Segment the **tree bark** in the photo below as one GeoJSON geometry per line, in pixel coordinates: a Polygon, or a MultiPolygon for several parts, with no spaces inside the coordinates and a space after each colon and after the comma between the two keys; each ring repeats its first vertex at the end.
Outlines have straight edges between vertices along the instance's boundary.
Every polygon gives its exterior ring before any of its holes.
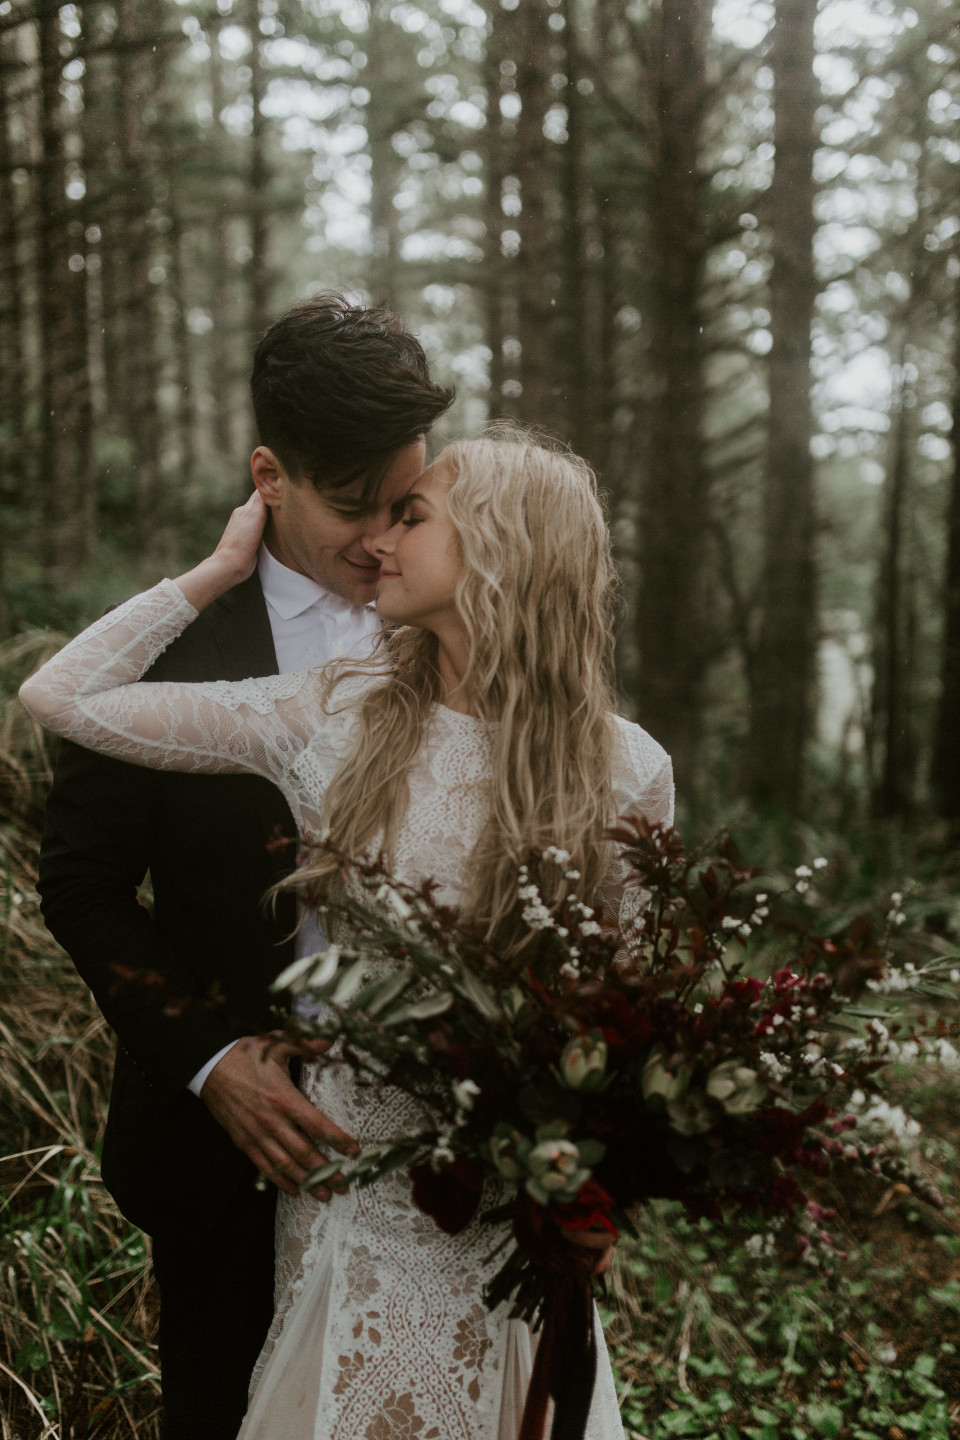
{"type": "Polygon", "coordinates": [[[269,173],[267,155],[267,120],[264,114],[265,76],[263,61],[263,36],[260,30],[260,0],[245,0],[246,23],[251,42],[250,61],[251,127],[248,176],[251,256],[249,290],[252,339],[254,343],[268,326],[270,319],[270,285],[268,263],[268,245],[269,173]]]}
{"type": "Polygon", "coordinates": [[[147,151],[147,137],[144,107],[153,94],[153,68],[149,61],[151,51],[140,26],[138,9],[133,0],[116,0],[117,28],[117,68],[120,108],[122,116],[121,155],[123,170],[123,213],[126,253],[123,268],[123,305],[125,324],[125,360],[128,377],[127,431],[134,456],[136,509],[135,526],[137,550],[144,563],[153,564],[164,555],[166,519],[161,480],[160,429],[157,396],[159,366],[157,324],[150,272],[153,261],[153,237],[151,227],[153,181],[147,151]]]}
{"type": "Polygon", "coordinates": [[[73,584],[84,556],[84,509],[90,437],[86,359],[85,296],[82,250],[76,250],[76,221],[66,196],[66,157],[61,86],[63,63],[58,6],[42,3],[37,13],[40,71],[40,157],[38,187],[41,208],[37,230],[37,257],[40,329],[40,480],[43,518],[42,563],[45,586],[51,591],[73,584]]]}
{"type": "Polygon", "coordinates": [[[399,241],[397,212],[394,205],[397,177],[397,157],[393,149],[394,115],[390,102],[391,90],[390,63],[395,32],[390,17],[390,7],[381,0],[368,0],[368,14],[366,87],[370,96],[366,109],[366,124],[371,167],[371,197],[370,202],[371,252],[369,280],[373,301],[386,303],[394,311],[399,307],[398,275],[399,241]]]}
{"type": "Polygon", "coordinates": [[[813,69],[816,0],[777,0],[771,57],[774,75],[775,163],[770,198],[772,221],[771,336],[763,562],[760,603],[761,623],[752,669],[749,763],[749,785],[754,801],[796,810],[801,798],[804,755],[816,685],[817,620],[814,563],[814,499],[811,455],[810,338],[816,292],[813,252],[815,117],[819,91],[813,69]]]}
{"type": "Polygon", "coordinates": [[[590,457],[592,448],[587,422],[588,380],[586,257],[584,251],[584,132],[581,97],[578,87],[581,69],[576,30],[576,12],[572,0],[562,0],[560,12],[564,19],[564,57],[566,84],[563,92],[567,115],[567,138],[563,146],[561,179],[562,199],[561,263],[562,267],[562,348],[565,361],[561,414],[563,436],[577,453],[590,457]]]}
{"type": "Polygon", "coordinates": [[[15,35],[0,37],[0,358],[0,458],[5,478],[16,470],[24,480],[23,468],[24,422],[27,403],[27,378],[20,248],[21,216],[13,178],[16,156],[11,130],[13,106],[11,90],[15,59],[15,35]]]}
{"type": "Polygon", "coordinates": [[[882,552],[877,579],[874,648],[873,734],[880,751],[874,800],[875,813],[887,817],[907,818],[912,808],[915,748],[909,701],[913,650],[912,589],[907,574],[910,492],[910,468],[912,388],[905,378],[906,340],[911,328],[908,322],[899,357],[899,383],[891,408],[891,450],[884,490],[882,552]]]}
{"type": "MultiPolygon", "coordinates": [[[[213,326],[210,336],[211,373],[211,390],[213,402],[213,424],[216,453],[223,458],[232,457],[235,448],[233,398],[234,353],[237,339],[231,320],[230,289],[231,262],[229,238],[229,224],[224,203],[223,187],[219,185],[211,198],[212,212],[209,230],[211,249],[211,315],[213,326]]],[[[223,149],[226,140],[221,115],[226,103],[224,92],[222,62],[219,46],[220,23],[211,23],[207,31],[210,54],[209,76],[213,126],[219,149],[223,149]]]]}
{"type": "Polygon", "coordinates": [[[649,449],[642,480],[639,534],[641,577],[636,620],[641,662],[639,713],[642,723],[669,749],[682,784],[691,774],[700,731],[701,689],[706,659],[702,634],[704,610],[702,591],[708,485],[703,438],[704,381],[702,372],[701,291],[707,248],[701,214],[701,134],[706,101],[706,57],[711,11],[709,0],[663,0],[657,44],[657,133],[652,137],[649,194],[650,247],[645,288],[645,314],[649,320],[650,396],[648,425],[649,449]]]}
{"type": "Polygon", "coordinates": [[[549,11],[544,0],[522,0],[514,16],[517,36],[517,92],[522,106],[517,125],[517,172],[520,184],[521,211],[518,226],[521,239],[517,269],[518,337],[521,349],[520,418],[526,423],[555,428],[559,406],[551,330],[555,314],[553,272],[557,259],[551,243],[552,168],[543,126],[550,101],[550,48],[549,11]]]}
{"type": "Polygon", "coordinates": [[[931,787],[937,811],[942,817],[953,822],[960,822],[960,304],[958,304],[954,324],[954,362],[951,439],[952,443],[952,468],[947,524],[947,548],[943,618],[942,659],[940,671],[941,691],[937,715],[931,771],[931,787]]]}
{"type": "Polygon", "coordinates": [[[506,337],[504,309],[506,274],[502,246],[504,223],[502,204],[503,183],[506,173],[506,151],[508,140],[500,109],[502,90],[501,64],[506,56],[504,13],[498,0],[490,0],[487,6],[487,31],[482,73],[486,100],[486,123],[484,131],[484,235],[483,288],[485,336],[490,355],[488,382],[488,420],[504,415],[504,385],[506,378],[503,347],[506,337]]]}

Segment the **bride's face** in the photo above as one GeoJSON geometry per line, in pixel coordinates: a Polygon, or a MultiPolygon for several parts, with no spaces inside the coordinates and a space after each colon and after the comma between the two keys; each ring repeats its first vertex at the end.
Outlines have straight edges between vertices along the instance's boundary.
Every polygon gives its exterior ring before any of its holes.
{"type": "Polygon", "coordinates": [[[463,564],[459,539],[447,509],[447,497],[453,476],[442,458],[424,471],[405,498],[402,518],[394,527],[369,545],[372,552],[379,558],[381,566],[376,595],[376,610],[384,622],[414,625],[441,633],[457,620],[454,599],[463,564]]]}

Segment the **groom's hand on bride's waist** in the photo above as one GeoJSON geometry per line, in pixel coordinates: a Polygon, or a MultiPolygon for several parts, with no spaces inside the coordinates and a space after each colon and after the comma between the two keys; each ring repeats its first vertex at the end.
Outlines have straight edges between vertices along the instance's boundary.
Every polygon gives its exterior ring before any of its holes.
{"type": "MultiPolygon", "coordinates": [[[[271,1043],[262,1037],[243,1037],[223,1056],[203,1083],[201,1096],[211,1113],[264,1177],[286,1193],[296,1194],[306,1173],[330,1159],[328,1152],[352,1155],[358,1152],[357,1143],[307,1100],[290,1079],[288,1065],[297,1048],[287,1042],[271,1043]]],[[[326,1184],[313,1192],[317,1199],[329,1200],[332,1192],[326,1184]]]]}

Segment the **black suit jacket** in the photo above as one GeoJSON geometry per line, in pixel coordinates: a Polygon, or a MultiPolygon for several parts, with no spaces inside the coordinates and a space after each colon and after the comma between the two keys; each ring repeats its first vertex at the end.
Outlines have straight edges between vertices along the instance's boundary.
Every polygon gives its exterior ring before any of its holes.
{"type": "MultiPolygon", "coordinates": [[[[270,782],[253,776],[201,776],[151,771],[63,743],[48,806],[38,885],[46,924],[70,955],[118,1037],[118,1051],[102,1160],[103,1178],[125,1216],[150,1233],[202,1234],[213,1228],[240,1186],[254,1181],[254,1169],[186,1084],[225,1043],[270,1025],[269,983],[292,956],[293,899],[285,895],[272,916],[261,904],[269,886],[293,867],[296,829],[285,800],[270,782]],[[149,869],[154,893],[153,916],[138,902],[137,891],[149,869]]],[[[155,663],[148,675],[152,680],[235,680],[278,672],[264,596],[256,573],[208,608],[155,663]]]]}

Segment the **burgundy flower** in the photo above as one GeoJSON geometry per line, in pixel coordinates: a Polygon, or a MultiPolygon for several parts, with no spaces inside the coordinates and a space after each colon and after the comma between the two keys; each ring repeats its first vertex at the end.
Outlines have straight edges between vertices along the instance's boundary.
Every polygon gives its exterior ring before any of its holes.
{"type": "Polygon", "coordinates": [[[440,1229],[450,1235],[457,1235],[469,1224],[476,1212],[483,1187],[483,1177],[475,1163],[467,1157],[459,1156],[447,1163],[437,1173],[428,1162],[411,1168],[413,1200],[421,1210],[435,1220],[440,1229]]]}

